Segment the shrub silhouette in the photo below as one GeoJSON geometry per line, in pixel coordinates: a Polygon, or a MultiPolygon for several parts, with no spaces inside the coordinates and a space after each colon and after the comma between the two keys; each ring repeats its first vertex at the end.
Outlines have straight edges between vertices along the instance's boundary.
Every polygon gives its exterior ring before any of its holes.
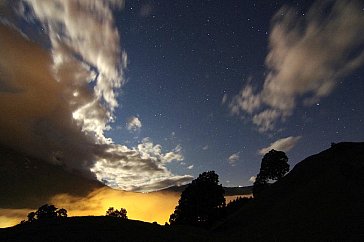
{"type": "Polygon", "coordinates": [[[171,225],[180,224],[185,224],[204,227],[208,226],[223,216],[223,209],[225,206],[224,190],[221,184],[218,184],[218,175],[213,171],[201,173],[198,178],[192,181],[182,193],[179,202],[169,220],[171,225]]]}
{"type": "Polygon", "coordinates": [[[254,197],[258,196],[262,190],[264,190],[268,185],[269,180],[278,180],[282,178],[289,170],[288,158],[283,151],[277,151],[273,149],[266,154],[265,154],[262,160],[260,171],[257,176],[253,186],[253,193],[254,197]]]}
{"type": "Polygon", "coordinates": [[[124,219],[128,219],[127,214],[127,210],[124,208],[122,208],[119,210],[116,209],[116,210],[112,207],[110,207],[106,212],[106,216],[116,217],[124,219]]]}

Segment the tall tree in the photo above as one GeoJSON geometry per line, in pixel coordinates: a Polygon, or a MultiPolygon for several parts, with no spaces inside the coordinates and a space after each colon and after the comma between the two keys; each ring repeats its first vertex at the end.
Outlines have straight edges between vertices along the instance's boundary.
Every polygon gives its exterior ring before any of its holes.
{"type": "Polygon", "coordinates": [[[224,189],[221,184],[219,185],[218,175],[213,171],[201,173],[198,178],[192,181],[181,194],[181,197],[176,207],[174,212],[170,217],[170,224],[186,224],[200,226],[209,226],[221,216],[222,210],[221,208],[225,207],[224,189]]]}
{"type": "Polygon", "coordinates": [[[260,192],[266,188],[270,180],[278,180],[282,178],[289,170],[288,158],[283,151],[277,151],[273,149],[266,154],[265,154],[262,160],[260,171],[257,176],[253,186],[253,191],[254,197],[258,196],[260,192]]]}

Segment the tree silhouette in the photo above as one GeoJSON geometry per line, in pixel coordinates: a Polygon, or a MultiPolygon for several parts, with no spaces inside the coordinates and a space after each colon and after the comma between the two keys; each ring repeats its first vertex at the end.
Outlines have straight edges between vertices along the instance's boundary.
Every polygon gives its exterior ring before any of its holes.
{"type": "Polygon", "coordinates": [[[207,227],[222,216],[222,210],[225,206],[224,190],[221,184],[218,184],[218,175],[213,171],[201,173],[198,178],[192,181],[182,193],[179,202],[169,220],[171,225],[178,224],[186,224],[207,227]]]}
{"type": "Polygon", "coordinates": [[[63,208],[59,209],[53,205],[52,205],[45,204],[40,207],[39,207],[37,211],[33,212],[30,212],[27,216],[28,220],[26,221],[22,221],[22,224],[32,222],[34,222],[38,220],[44,221],[46,220],[58,218],[63,218],[67,217],[67,210],[63,208]]]}
{"type": "Polygon", "coordinates": [[[29,222],[34,222],[36,220],[35,216],[36,216],[35,212],[31,212],[27,215],[28,221],[29,222]]]}
{"type": "Polygon", "coordinates": [[[38,209],[35,213],[38,220],[49,219],[58,217],[57,216],[57,212],[56,214],[57,209],[54,205],[50,205],[46,204],[38,208],[38,209]]]}
{"type": "Polygon", "coordinates": [[[267,187],[270,180],[278,180],[282,178],[289,170],[288,158],[283,151],[277,151],[273,149],[266,154],[265,154],[262,160],[260,171],[257,176],[253,186],[253,193],[254,197],[258,196],[262,190],[263,190],[267,187]]]}
{"type": "Polygon", "coordinates": [[[67,210],[63,208],[62,208],[60,209],[59,209],[56,211],[57,217],[67,217],[67,210]]]}
{"type": "Polygon", "coordinates": [[[116,217],[124,219],[128,219],[127,214],[127,210],[124,208],[122,208],[119,210],[116,209],[116,210],[112,207],[110,207],[106,212],[106,216],[109,216],[116,217]]]}

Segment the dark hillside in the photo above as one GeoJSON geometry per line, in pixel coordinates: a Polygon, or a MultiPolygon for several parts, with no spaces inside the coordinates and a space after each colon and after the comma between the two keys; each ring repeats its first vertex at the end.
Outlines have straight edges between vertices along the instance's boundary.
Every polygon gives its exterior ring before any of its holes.
{"type": "Polygon", "coordinates": [[[231,241],[243,241],[243,237],[248,241],[364,241],[364,156],[364,143],[340,143],[318,154],[307,158],[295,166],[289,174],[281,180],[262,193],[261,197],[241,210],[223,224],[217,227],[216,231],[222,232],[224,236],[229,235],[231,241]]]}
{"type": "Polygon", "coordinates": [[[0,241],[50,241],[54,242],[75,241],[112,241],[135,242],[156,242],[179,241],[183,242],[190,241],[207,242],[207,232],[198,229],[187,227],[177,227],[172,229],[168,226],[162,226],[134,220],[125,220],[113,217],[102,216],[96,217],[73,217],[50,221],[43,223],[38,222],[30,224],[20,225],[10,228],[0,229],[0,241]]]}

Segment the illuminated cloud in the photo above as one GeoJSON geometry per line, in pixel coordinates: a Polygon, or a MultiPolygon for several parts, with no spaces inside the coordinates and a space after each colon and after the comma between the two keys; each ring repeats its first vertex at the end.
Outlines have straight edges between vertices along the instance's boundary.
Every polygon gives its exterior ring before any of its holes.
{"type": "Polygon", "coordinates": [[[69,81],[74,88],[73,93],[75,97],[73,114],[73,118],[78,121],[84,131],[90,133],[94,133],[99,143],[109,143],[111,140],[104,137],[104,131],[110,128],[107,123],[113,120],[113,111],[118,106],[116,90],[121,87],[124,82],[123,74],[123,70],[126,66],[127,60],[127,56],[120,48],[120,40],[117,28],[114,23],[111,7],[123,7],[123,1],[102,1],[92,0],[88,1],[72,0],[59,0],[51,1],[29,0],[23,0],[22,4],[29,6],[32,12],[26,11],[26,7],[20,8],[25,10],[19,13],[27,19],[35,18],[39,20],[48,34],[52,49],[53,64],[52,68],[56,79],[63,82],[69,81]],[[94,83],[92,96],[89,100],[85,100],[80,94],[82,86],[90,82],[94,83]],[[65,72],[69,71],[72,65],[77,65],[83,68],[82,72],[78,71],[74,71],[65,78],[65,72]]]}
{"type": "Polygon", "coordinates": [[[194,165],[191,165],[186,168],[190,170],[194,168],[194,165]]]}
{"type": "Polygon", "coordinates": [[[181,185],[190,182],[193,178],[187,175],[181,176],[173,175],[165,166],[165,164],[175,161],[183,161],[182,147],[178,145],[171,151],[164,153],[163,154],[161,145],[157,144],[155,146],[149,138],[144,138],[142,142],[135,147],[131,149],[125,146],[114,144],[107,145],[107,147],[100,156],[98,160],[92,168],[92,172],[94,172],[99,180],[104,182],[111,187],[118,188],[129,191],[141,191],[146,192],[163,189],[175,185],[181,185]]]}
{"type": "Polygon", "coordinates": [[[239,152],[237,153],[235,153],[229,156],[228,161],[231,166],[235,166],[237,161],[241,158],[240,157],[239,152]]]}
{"type": "Polygon", "coordinates": [[[270,151],[270,150],[274,149],[274,150],[287,152],[291,150],[297,143],[301,138],[301,136],[297,136],[295,137],[291,136],[289,137],[283,138],[276,141],[270,144],[268,147],[260,149],[258,152],[260,153],[258,154],[264,155],[270,151]]]}
{"type": "Polygon", "coordinates": [[[126,126],[127,130],[131,131],[135,131],[133,132],[140,130],[142,126],[142,124],[139,118],[135,116],[134,116],[127,118],[126,126]]]}
{"type": "Polygon", "coordinates": [[[162,148],[160,144],[154,145],[153,143],[149,137],[142,139],[142,143],[138,145],[136,149],[141,155],[142,158],[150,158],[154,160],[158,160],[162,162],[163,163],[169,163],[174,160],[178,161],[182,161],[184,158],[182,154],[182,146],[178,145],[171,151],[165,154],[162,153],[162,148]]]}
{"type": "MultiPolygon", "coordinates": [[[[41,22],[47,30],[52,46],[53,68],[56,79],[62,82],[69,82],[73,87],[72,94],[74,98],[72,104],[74,109],[73,116],[85,135],[95,137],[95,144],[99,144],[93,154],[95,164],[90,167],[98,179],[115,188],[142,190],[145,184],[145,190],[158,189],[192,180],[190,176],[174,176],[163,165],[174,160],[179,161],[183,159],[179,145],[172,151],[165,154],[161,153],[162,146],[154,145],[147,138],[137,147],[130,148],[112,143],[111,139],[104,136],[104,131],[110,129],[109,123],[114,121],[113,112],[118,105],[117,96],[117,91],[124,83],[123,71],[127,63],[126,53],[121,50],[119,34],[114,22],[112,7],[122,8],[124,1],[76,1],[72,0],[60,1],[46,1],[28,0],[27,3],[32,7],[34,14],[41,22]],[[87,92],[81,88],[87,88],[90,83],[94,83],[93,93],[87,92]],[[83,70],[70,70],[70,66],[78,66],[83,70]],[[142,183],[138,178],[144,173],[142,183]],[[65,77],[65,72],[74,74],[65,77]],[[75,55],[81,57],[75,59],[75,55]],[[113,166],[113,172],[109,168],[113,166]],[[119,176],[116,180],[115,175],[119,176]]],[[[127,129],[132,130],[138,130],[142,125],[138,117],[132,117],[128,122],[127,129]]]]}
{"type": "Polygon", "coordinates": [[[27,21],[39,21],[49,37],[49,52],[24,38],[24,34],[17,32],[13,28],[0,25],[0,55],[1,87],[7,87],[0,92],[0,123],[1,131],[0,144],[8,146],[20,151],[72,170],[81,170],[85,175],[95,178],[115,188],[142,191],[158,190],[173,185],[183,184],[192,180],[192,176],[175,176],[164,165],[174,160],[179,161],[183,160],[182,149],[179,145],[171,151],[163,153],[161,145],[155,145],[147,138],[135,148],[115,144],[111,138],[105,137],[104,132],[111,128],[109,124],[114,121],[114,112],[118,105],[117,94],[124,83],[123,73],[127,62],[126,54],[121,50],[119,34],[112,13],[114,8],[121,8],[124,1],[96,1],[59,0],[53,1],[24,0],[19,2],[18,14],[27,21]]]}
{"type": "Polygon", "coordinates": [[[245,118],[250,117],[261,133],[273,130],[279,120],[283,121],[292,114],[298,102],[308,106],[318,102],[322,98],[329,95],[334,89],[338,81],[359,67],[364,63],[364,50],[362,44],[364,40],[364,16],[359,1],[317,1],[311,8],[305,16],[297,15],[295,8],[282,7],[272,19],[272,26],[269,38],[269,52],[266,58],[265,63],[268,70],[264,83],[260,91],[254,89],[252,84],[247,85],[235,96],[231,100],[229,107],[231,113],[245,118]],[[323,8],[329,12],[322,17],[323,8]]]}
{"type": "Polygon", "coordinates": [[[208,147],[210,146],[206,145],[202,147],[202,150],[208,150],[210,148],[208,147]]]}

